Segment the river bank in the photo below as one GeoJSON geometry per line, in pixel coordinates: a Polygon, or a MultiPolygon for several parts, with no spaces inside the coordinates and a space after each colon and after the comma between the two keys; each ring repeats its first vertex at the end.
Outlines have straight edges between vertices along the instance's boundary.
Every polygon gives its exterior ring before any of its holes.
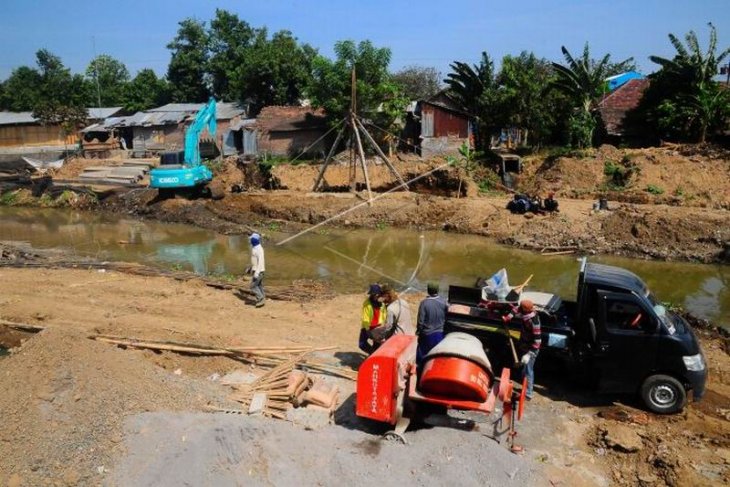
{"type": "MultiPolygon", "coordinates": [[[[383,165],[372,164],[369,178],[377,199],[369,205],[364,202],[368,194],[343,192],[309,193],[319,169],[318,165],[279,165],[263,172],[260,166],[230,158],[216,168],[216,180],[229,190],[222,201],[174,199],[160,200],[156,191],[142,188],[107,191],[96,201],[86,193],[65,192],[55,199],[46,194],[34,198],[29,189],[15,188],[0,196],[0,203],[7,205],[80,208],[164,222],[187,223],[228,235],[277,230],[294,233],[320,223],[325,228],[362,228],[383,231],[392,228],[431,230],[482,236],[504,245],[541,252],[618,255],[645,259],[730,263],[730,151],[709,146],[685,146],[639,149],[618,149],[609,145],[585,151],[536,154],[523,159],[523,172],[516,178],[518,191],[545,196],[552,191],[558,199],[560,212],[544,215],[514,215],[505,209],[513,194],[493,188],[486,194],[480,192],[484,181],[438,159],[427,161],[406,155],[394,164],[406,180],[434,170],[411,186],[413,191],[382,194],[394,188],[393,176],[383,165]],[[594,211],[593,206],[597,198],[606,198],[610,210],[594,211]],[[229,192],[233,187],[243,192],[229,192]]],[[[349,175],[346,166],[332,165],[324,176],[327,189],[347,188],[349,175]]],[[[105,163],[98,160],[74,159],[53,176],[67,180],[77,177],[86,166],[105,163]]]]}
{"type": "Polygon", "coordinates": [[[364,204],[363,195],[301,193],[290,191],[264,191],[229,195],[222,201],[185,200],[179,199],[155,201],[153,192],[139,191],[111,197],[101,203],[101,209],[160,221],[193,224],[225,234],[235,234],[270,228],[290,232],[305,230],[309,226],[322,224],[333,227],[374,229],[403,228],[443,231],[483,236],[505,245],[541,252],[561,252],[581,254],[607,254],[648,259],[693,261],[707,263],[730,263],[730,214],[727,210],[674,206],[609,202],[609,211],[594,211],[590,200],[560,199],[560,212],[544,215],[515,215],[504,209],[509,196],[452,198],[412,193],[391,193],[370,205],[364,204]]]}
{"type": "MultiPolygon", "coordinates": [[[[213,287],[202,282],[95,269],[3,268],[0,272],[0,318],[45,327],[45,331],[20,338],[10,357],[0,360],[0,404],[5,416],[0,444],[0,482],[22,485],[90,485],[112,481],[119,485],[135,484],[134,472],[151,472],[165,485],[165,467],[150,460],[144,445],[165,445],[160,463],[176,458],[203,459],[190,474],[201,481],[206,472],[218,472],[216,479],[247,478],[253,486],[280,479],[278,471],[307,472],[307,455],[296,455],[283,446],[294,436],[337,464],[324,463],[322,468],[335,468],[347,482],[371,476],[367,464],[412,465],[409,471],[397,473],[402,481],[439,484],[453,471],[468,471],[467,485],[482,483],[546,485],[714,485],[730,480],[730,362],[726,340],[712,332],[699,331],[710,370],[707,397],[678,416],[660,417],[639,412],[630,398],[603,398],[569,385],[538,364],[537,397],[528,405],[518,438],[527,451],[517,458],[480,433],[438,428],[410,432],[411,446],[379,445],[379,431],[352,418],[352,383],[345,389],[336,424],[320,431],[305,431],[293,425],[268,423],[276,420],[244,420],[238,424],[248,441],[239,448],[231,437],[224,448],[213,448],[200,429],[201,425],[225,427],[212,416],[182,416],[178,414],[205,411],[208,406],[231,408],[223,388],[209,378],[241,368],[241,364],[226,358],[188,356],[167,352],[124,350],[86,338],[91,334],[115,335],[150,340],[172,340],[224,346],[281,345],[331,345],[339,347],[330,358],[342,366],[357,366],[359,355],[355,341],[362,294],[342,294],[312,301],[271,300],[259,310],[232,290],[213,287]],[[331,453],[332,444],[348,455],[331,453]],[[478,450],[480,459],[469,457],[478,450]]],[[[414,307],[421,295],[408,297],[414,307]]],[[[24,258],[35,260],[30,251],[24,258]]]]}

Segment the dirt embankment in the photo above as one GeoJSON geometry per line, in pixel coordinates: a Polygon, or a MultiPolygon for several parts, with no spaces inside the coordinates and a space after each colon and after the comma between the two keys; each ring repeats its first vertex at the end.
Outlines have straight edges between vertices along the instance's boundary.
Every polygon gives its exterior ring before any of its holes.
{"type": "MultiPolygon", "coordinates": [[[[542,251],[568,251],[615,254],[646,258],[730,262],[730,158],[727,151],[694,148],[625,150],[604,146],[576,157],[528,158],[517,187],[536,194],[556,193],[560,203],[560,213],[546,215],[512,215],[505,209],[510,193],[479,195],[477,183],[452,167],[443,168],[419,181],[411,193],[395,192],[380,198],[370,206],[362,203],[367,193],[309,193],[319,171],[319,166],[276,166],[271,173],[277,186],[288,189],[263,191],[252,185],[252,165],[238,166],[231,161],[221,173],[229,189],[234,185],[251,188],[249,192],[229,194],[223,201],[154,200],[154,192],[141,191],[110,198],[103,203],[104,208],[161,220],[195,224],[224,233],[246,232],[266,226],[273,221],[296,230],[328,220],[334,226],[380,228],[392,226],[484,235],[504,244],[542,251]],[[592,211],[594,198],[607,197],[610,211],[592,211]],[[620,187],[614,185],[614,176],[606,173],[606,166],[621,168],[620,187]]],[[[374,190],[383,192],[394,187],[396,180],[385,165],[371,166],[370,179],[374,190]]],[[[421,162],[410,160],[396,163],[396,168],[406,180],[438,166],[441,161],[421,162]]],[[[326,188],[345,188],[349,179],[348,166],[334,165],[325,172],[326,188]]]]}

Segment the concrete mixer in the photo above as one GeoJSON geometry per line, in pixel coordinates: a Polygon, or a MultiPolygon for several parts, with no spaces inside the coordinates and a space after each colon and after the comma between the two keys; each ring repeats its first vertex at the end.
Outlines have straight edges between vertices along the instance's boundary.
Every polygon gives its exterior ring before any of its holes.
{"type": "Polygon", "coordinates": [[[455,332],[449,334],[427,354],[419,371],[415,361],[417,341],[416,336],[394,335],[362,363],[358,371],[356,413],[360,417],[390,424],[395,427],[393,431],[386,433],[386,437],[395,438],[405,442],[404,433],[413,418],[423,418],[427,411],[435,409],[471,410],[489,415],[501,409],[497,422],[502,424],[506,418],[507,424],[500,433],[508,433],[511,448],[515,451],[520,449],[514,445],[515,422],[522,417],[525,401],[525,385],[514,387],[510,377],[510,370],[506,368],[496,377],[479,340],[467,333],[455,332]]]}

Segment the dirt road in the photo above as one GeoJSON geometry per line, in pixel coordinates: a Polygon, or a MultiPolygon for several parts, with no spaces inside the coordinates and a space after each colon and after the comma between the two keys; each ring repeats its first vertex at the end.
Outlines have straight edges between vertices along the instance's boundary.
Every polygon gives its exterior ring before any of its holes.
{"type": "Polygon", "coordinates": [[[0,318],[49,327],[31,338],[9,358],[0,359],[4,427],[0,435],[0,483],[18,482],[22,485],[90,485],[106,482],[121,485],[176,483],[168,464],[186,465],[193,479],[212,483],[283,484],[294,478],[311,485],[311,479],[339,479],[351,484],[373,478],[438,486],[457,472],[465,472],[463,481],[493,485],[636,485],[640,480],[655,485],[714,485],[730,480],[730,400],[730,358],[721,338],[702,335],[711,372],[706,400],[676,417],[652,417],[635,410],[630,399],[618,405],[566,385],[538,369],[537,397],[530,404],[518,438],[528,451],[516,458],[481,433],[438,428],[410,432],[413,446],[382,445],[378,429],[353,419],[351,388],[338,411],[338,424],[315,432],[271,420],[254,420],[173,413],[203,411],[206,404],[231,407],[222,388],[207,378],[242,367],[230,359],[120,349],[85,338],[92,333],[226,345],[338,345],[333,359],[345,366],[358,364],[355,339],[362,295],[344,295],[310,303],[270,301],[260,310],[246,304],[231,291],[219,290],[198,283],[91,270],[1,269],[0,273],[0,318]]]}

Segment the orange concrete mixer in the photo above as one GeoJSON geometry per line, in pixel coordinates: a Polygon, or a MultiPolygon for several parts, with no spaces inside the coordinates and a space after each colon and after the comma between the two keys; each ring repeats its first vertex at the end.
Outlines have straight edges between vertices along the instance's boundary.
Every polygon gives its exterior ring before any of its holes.
{"type": "Polygon", "coordinates": [[[515,422],[522,417],[525,401],[525,383],[515,388],[510,378],[510,369],[504,368],[499,378],[495,376],[479,339],[466,333],[455,332],[449,334],[427,354],[420,372],[416,366],[416,336],[394,335],[362,363],[358,372],[356,410],[358,416],[393,425],[395,429],[385,435],[405,441],[404,433],[412,419],[419,416],[421,410],[430,409],[424,405],[433,405],[448,409],[478,411],[490,415],[498,410],[498,401],[502,403],[500,421],[506,418],[509,425],[502,431],[509,434],[511,445],[514,451],[515,422]]]}

